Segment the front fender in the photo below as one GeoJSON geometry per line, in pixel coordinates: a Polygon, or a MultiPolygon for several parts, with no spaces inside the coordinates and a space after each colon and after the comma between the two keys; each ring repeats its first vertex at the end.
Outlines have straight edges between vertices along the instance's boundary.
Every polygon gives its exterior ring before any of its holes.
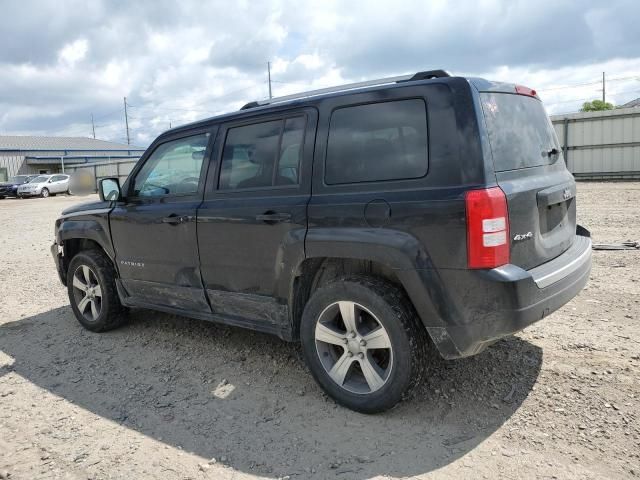
{"type": "Polygon", "coordinates": [[[66,240],[77,239],[86,239],[94,241],[102,248],[112,261],[115,259],[115,253],[112,245],[108,228],[108,219],[106,217],[97,219],[79,219],[75,218],[69,219],[61,219],[57,230],[56,241],[59,245],[63,245],[66,240]]]}

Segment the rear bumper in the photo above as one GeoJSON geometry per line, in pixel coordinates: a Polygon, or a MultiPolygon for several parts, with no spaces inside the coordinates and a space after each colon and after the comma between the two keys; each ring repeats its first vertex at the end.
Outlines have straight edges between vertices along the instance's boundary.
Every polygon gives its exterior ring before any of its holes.
{"type": "Polygon", "coordinates": [[[460,270],[441,273],[446,289],[457,293],[456,297],[449,296],[446,310],[452,314],[445,319],[442,326],[427,326],[428,331],[443,357],[450,359],[464,357],[476,354],[498,339],[516,332],[547,316],[567,303],[580,292],[588,280],[591,268],[591,242],[587,235],[578,235],[572,247],[554,260],[528,271],[513,265],[507,265],[495,269],[483,271],[460,270]]]}

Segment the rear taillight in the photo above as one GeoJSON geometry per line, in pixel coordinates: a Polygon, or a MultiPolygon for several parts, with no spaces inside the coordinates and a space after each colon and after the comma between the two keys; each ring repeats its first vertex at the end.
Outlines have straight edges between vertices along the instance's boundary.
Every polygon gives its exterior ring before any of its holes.
{"type": "Polygon", "coordinates": [[[467,228],[467,245],[468,267],[475,269],[494,268],[509,263],[510,259],[508,212],[505,193],[498,187],[467,191],[465,197],[467,228]]]}

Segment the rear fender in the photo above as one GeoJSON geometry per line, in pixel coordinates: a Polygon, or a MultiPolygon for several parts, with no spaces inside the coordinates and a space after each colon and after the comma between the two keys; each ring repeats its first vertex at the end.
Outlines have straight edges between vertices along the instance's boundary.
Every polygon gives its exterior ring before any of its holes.
{"type": "Polygon", "coordinates": [[[373,261],[392,269],[404,288],[426,327],[437,327],[444,326],[447,320],[457,314],[449,308],[454,303],[449,300],[447,292],[444,288],[437,269],[433,265],[429,253],[417,239],[408,233],[395,230],[380,228],[329,228],[309,230],[305,243],[306,258],[343,258],[373,261]]]}

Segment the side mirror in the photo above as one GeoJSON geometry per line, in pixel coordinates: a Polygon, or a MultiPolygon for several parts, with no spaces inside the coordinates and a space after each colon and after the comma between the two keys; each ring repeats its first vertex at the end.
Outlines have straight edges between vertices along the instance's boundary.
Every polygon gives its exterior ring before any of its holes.
{"type": "Polygon", "coordinates": [[[98,190],[99,196],[101,201],[116,201],[121,199],[121,191],[119,182],[119,178],[106,178],[99,181],[98,190]]]}

